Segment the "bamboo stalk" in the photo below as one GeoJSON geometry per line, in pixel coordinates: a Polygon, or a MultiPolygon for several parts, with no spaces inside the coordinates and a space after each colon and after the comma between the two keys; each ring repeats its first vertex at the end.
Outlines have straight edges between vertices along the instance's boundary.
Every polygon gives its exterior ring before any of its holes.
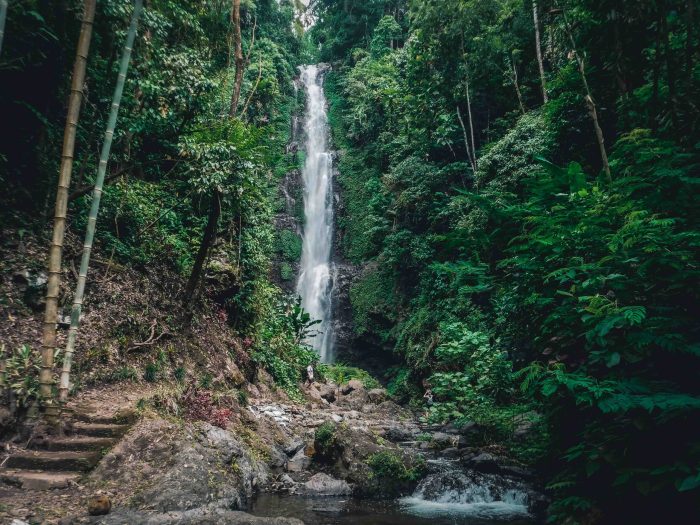
{"type": "Polygon", "coordinates": [[[85,0],[83,18],[72,75],[72,82],[63,143],[55,207],[53,231],[48,260],[48,276],[45,313],[43,324],[39,396],[45,405],[46,420],[50,423],[55,423],[58,414],[52,398],[54,355],[56,344],[56,328],[61,271],[61,265],[66,218],[68,195],[72,170],[77,128],[81,106],[87,59],[92,33],[95,11],[96,0],[85,0]]]}
{"type": "Polygon", "coordinates": [[[60,380],[59,398],[62,402],[67,399],[71,366],[80,318],[91,252],[96,228],[96,224],[110,151],[126,77],[136,33],[139,18],[142,10],[143,0],[136,0],[124,48],[122,53],[119,72],[113,98],[98,168],[83,249],[77,285],[71,313],[71,321],[60,380]]]}

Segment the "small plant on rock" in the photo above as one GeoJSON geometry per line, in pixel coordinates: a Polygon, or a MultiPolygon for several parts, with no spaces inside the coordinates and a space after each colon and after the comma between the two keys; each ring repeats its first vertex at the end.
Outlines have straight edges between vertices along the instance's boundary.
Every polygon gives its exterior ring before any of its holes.
{"type": "Polygon", "coordinates": [[[330,421],[326,421],[317,428],[315,432],[315,436],[314,445],[317,452],[320,457],[331,457],[336,438],[336,425],[330,421]]]}
{"type": "Polygon", "coordinates": [[[370,479],[377,483],[379,491],[387,495],[395,495],[406,492],[423,476],[425,467],[423,461],[417,461],[408,467],[399,454],[390,450],[384,450],[373,454],[365,461],[370,469],[370,479]]]}

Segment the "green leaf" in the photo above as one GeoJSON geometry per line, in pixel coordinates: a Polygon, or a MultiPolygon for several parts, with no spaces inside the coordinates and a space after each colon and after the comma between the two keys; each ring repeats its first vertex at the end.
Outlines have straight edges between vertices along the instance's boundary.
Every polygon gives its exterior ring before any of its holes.
{"type": "Polygon", "coordinates": [[[700,487],[700,473],[696,474],[698,475],[693,476],[693,475],[689,476],[682,481],[678,487],[678,491],[682,492],[695,489],[700,487]]]}
{"type": "Polygon", "coordinates": [[[611,368],[619,364],[620,362],[621,357],[619,353],[617,352],[613,352],[608,358],[606,362],[606,367],[611,368]]]}

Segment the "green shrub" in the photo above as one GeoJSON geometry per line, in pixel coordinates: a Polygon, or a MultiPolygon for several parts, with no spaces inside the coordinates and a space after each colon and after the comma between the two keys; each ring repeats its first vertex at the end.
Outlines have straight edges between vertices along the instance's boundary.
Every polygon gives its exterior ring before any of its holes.
{"type": "Polygon", "coordinates": [[[337,384],[345,384],[354,378],[361,381],[365,388],[370,389],[377,388],[381,386],[378,380],[362,369],[339,363],[331,365],[325,364],[319,364],[317,370],[321,378],[330,380],[337,384]]]}
{"type": "Polygon", "coordinates": [[[314,446],[319,456],[327,458],[332,455],[334,445],[335,445],[336,424],[331,421],[326,421],[315,430],[314,442],[314,446]]]}
{"type": "Polygon", "coordinates": [[[32,350],[29,345],[23,345],[7,352],[4,344],[0,346],[0,359],[5,359],[4,383],[14,395],[18,408],[24,409],[28,408],[38,395],[39,387],[40,353],[32,350]]]}
{"type": "Polygon", "coordinates": [[[160,368],[157,362],[150,362],[145,367],[143,375],[143,379],[148,382],[154,382],[158,380],[160,368]]]}
{"type": "Polygon", "coordinates": [[[278,245],[277,247],[278,251],[284,258],[288,262],[295,262],[300,259],[302,251],[302,238],[293,231],[284,229],[278,232],[278,245]]]}
{"type": "Polygon", "coordinates": [[[213,378],[211,374],[207,372],[201,375],[198,382],[199,387],[203,389],[209,389],[211,386],[213,378]]]}
{"type": "Polygon", "coordinates": [[[282,280],[287,281],[292,281],[295,277],[295,273],[291,265],[287,262],[282,262],[280,265],[280,276],[282,280]]]}
{"type": "Polygon", "coordinates": [[[175,369],[173,374],[176,381],[180,382],[184,382],[184,381],[186,377],[186,370],[184,367],[180,366],[176,368],[175,369]]]}
{"type": "Polygon", "coordinates": [[[408,490],[425,474],[425,463],[420,459],[414,459],[414,465],[408,466],[398,453],[390,450],[384,450],[373,454],[365,461],[370,469],[370,479],[377,483],[379,490],[386,495],[396,495],[408,490]]]}
{"type": "Polygon", "coordinates": [[[247,392],[243,390],[238,390],[237,395],[237,399],[238,403],[242,406],[247,406],[249,401],[249,397],[247,392]]]}
{"type": "Polygon", "coordinates": [[[138,377],[137,370],[132,366],[123,366],[114,371],[112,375],[113,380],[118,381],[136,381],[138,377]]]}

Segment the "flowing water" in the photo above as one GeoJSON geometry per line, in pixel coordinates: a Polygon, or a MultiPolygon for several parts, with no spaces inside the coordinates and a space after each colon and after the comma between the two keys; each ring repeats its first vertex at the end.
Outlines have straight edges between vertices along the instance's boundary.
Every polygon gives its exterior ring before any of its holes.
{"type": "Polygon", "coordinates": [[[506,477],[466,470],[460,467],[458,462],[439,458],[427,462],[429,473],[419,484],[411,496],[395,500],[382,500],[362,499],[350,496],[340,497],[312,497],[295,495],[259,494],[248,511],[257,516],[281,516],[298,518],[308,525],[534,525],[539,522],[527,511],[531,491],[522,483],[506,477]]]}
{"type": "Polygon", "coordinates": [[[253,515],[270,517],[277,516],[300,518],[306,525],[534,525],[532,519],[519,513],[515,514],[485,514],[469,512],[462,509],[431,508],[427,507],[415,510],[396,500],[370,500],[351,497],[315,497],[290,496],[271,494],[262,494],[257,497],[249,511],[253,515]]]}
{"type": "Polygon", "coordinates": [[[333,267],[331,259],[331,252],[333,237],[332,157],[328,150],[329,134],[326,107],[326,101],[323,89],[323,70],[315,65],[308,65],[301,68],[301,78],[306,94],[306,110],[304,126],[305,138],[305,162],[302,173],[304,188],[304,210],[305,218],[300,273],[297,285],[297,292],[300,296],[303,308],[310,314],[311,318],[321,322],[313,327],[318,334],[308,341],[319,354],[322,362],[328,363],[333,362],[332,301],[333,267]]]}
{"type": "Polygon", "coordinates": [[[525,520],[529,519],[528,506],[529,497],[527,488],[519,482],[500,476],[464,470],[448,461],[440,460],[434,462],[437,466],[432,473],[421,481],[412,496],[400,499],[400,503],[403,510],[413,515],[429,517],[445,516],[453,518],[460,517],[468,524],[472,520],[486,520],[491,523],[498,523],[502,521],[525,520]]]}

